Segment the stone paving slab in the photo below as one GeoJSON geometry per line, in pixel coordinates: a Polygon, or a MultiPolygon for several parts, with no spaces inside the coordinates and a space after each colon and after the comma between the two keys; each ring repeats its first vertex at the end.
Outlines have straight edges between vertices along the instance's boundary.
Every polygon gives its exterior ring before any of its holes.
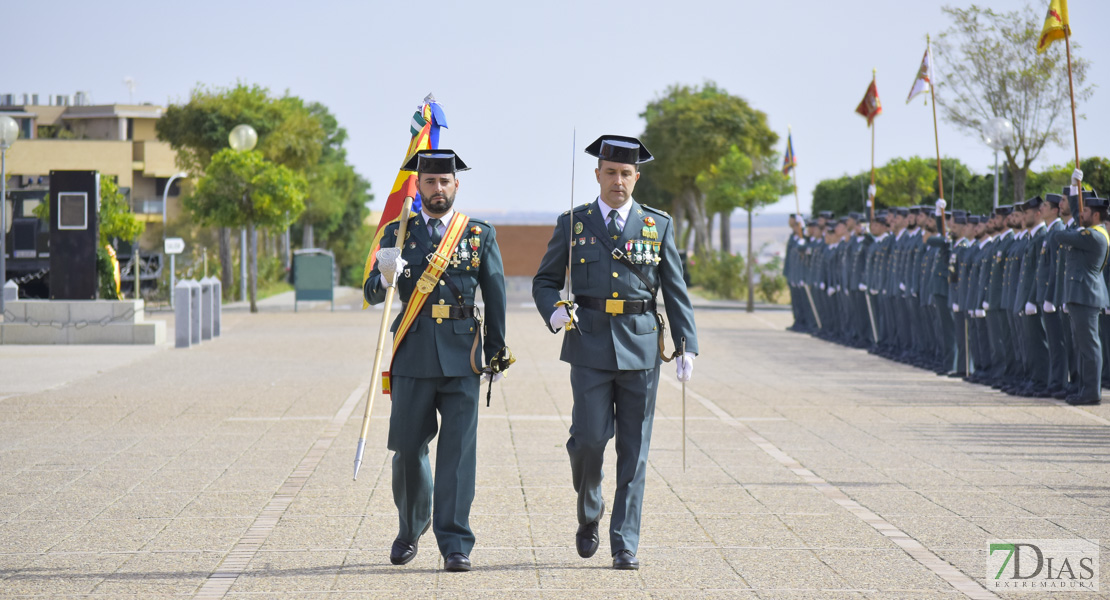
{"type": "MultiPolygon", "coordinates": [[[[357,291],[339,290],[336,307],[303,303],[294,315],[288,296],[268,299],[254,316],[236,305],[225,311],[223,337],[190,349],[154,348],[0,348],[0,598],[582,598],[730,598],[773,599],[1031,597],[987,592],[982,586],[988,540],[995,538],[1076,538],[1110,540],[1110,410],[1015,398],[784,331],[790,313],[765,309],[752,314],[702,302],[697,312],[702,351],[686,400],[686,470],[682,458],[682,400],[670,366],[663,367],[649,468],[638,573],[610,570],[606,534],[596,557],[583,561],[573,550],[574,503],[565,448],[571,406],[568,367],[557,360],[559,343],[528,306],[525,285],[514,285],[507,338],[519,360],[480,411],[477,486],[472,522],[477,538],[471,574],[444,573],[432,534],[424,537],[416,560],[401,568],[387,562],[397,524],[390,488],[390,455],[383,447],[391,400],[378,395],[359,481],[350,480],[380,310],[359,311],[357,291]]],[[[1102,592],[1081,597],[1110,597],[1105,574],[1102,592]]]]}

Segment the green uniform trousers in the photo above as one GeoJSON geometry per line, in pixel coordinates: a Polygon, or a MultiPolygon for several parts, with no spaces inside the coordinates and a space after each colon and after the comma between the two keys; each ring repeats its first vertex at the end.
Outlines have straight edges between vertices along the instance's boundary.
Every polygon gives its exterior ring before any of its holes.
{"type": "Polygon", "coordinates": [[[1068,308],[1072,325],[1078,363],[1079,382],[1078,395],[1081,400],[1097,400],[1101,398],[1101,372],[1102,368],[1101,341],[1099,335],[1098,317],[1100,312],[1099,308],[1069,303],[1068,308]]]}
{"type": "Polygon", "coordinates": [[[571,365],[571,381],[574,400],[569,440],[566,445],[570,457],[573,485],[578,497],[577,508],[579,524],[585,524],[598,520],[602,505],[603,456],[608,440],[615,436],[617,457],[616,488],[610,523],[610,546],[612,553],[627,549],[635,554],[638,548],[648,452],[652,430],[660,368],[644,370],[603,370],[571,365]]]}
{"type": "Polygon", "coordinates": [[[477,374],[466,377],[418,378],[395,376],[391,379],[392,401],[387,448],[395,452],[393,459],[393,495],[399,514],[400,527],[398,537],[409,542],[417,541],[430,519],[442,555],[459,552],[469,555],[476,540],[468,522],[475,489],[476,447],[480,378],[477,374]],[[429,444],[437,433],[437,410],[443,423],[439,436],[434,483],[429,461],[429,444]]]}

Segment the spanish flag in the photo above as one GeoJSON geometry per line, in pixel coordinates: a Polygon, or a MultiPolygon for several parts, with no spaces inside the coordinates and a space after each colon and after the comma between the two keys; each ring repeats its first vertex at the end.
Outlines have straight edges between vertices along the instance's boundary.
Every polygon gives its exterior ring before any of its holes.
{"type": "Polygon", "coordinates": [[[1070,34],[1070,28],[1068,15],[1067,0],[1051,0],[1041,34],[1038,39],[1037,53],[1044,53],[1054,41],[1063,39],[1070,34]]]}
{"type": "MultiPolygon", "coordinates": [[[[398,220],[406,198],[410,197],[414,199],[412,211],[420,210],[416,173],[400,170],[387,198],[371,249],[365,261],[363,283],[369,277],[386,226],[398,220]]],[[[430,93],[413,115],[410,124],[410,140],[403,164],[407,163],[418,151],[428,149],[438,149],[440,128],[447,128],[446,120],[442,109],[430,93]]],[[[363,300],[363,309],[370,305],[363,300]]]]}

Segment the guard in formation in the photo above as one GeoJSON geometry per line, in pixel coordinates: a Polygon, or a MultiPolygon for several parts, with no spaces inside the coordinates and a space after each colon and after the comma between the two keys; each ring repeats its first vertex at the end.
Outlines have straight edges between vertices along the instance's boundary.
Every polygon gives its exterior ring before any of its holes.
{"type": "Polygon", "coordinates": [[[595,174],[600,187],[599,198],[561,215],[533,283],[533,296],[539,313],[553,333],[573,323],[564,335],[560,360],[569,363],[573,398],[572,423],[566,447],[570,458],[572,482],[578,496],[576,546],[581,557],[593,557],[599,546],[599,525],[605,513],[602,488],[604,450],[610,438],[617,438],[616,490],[610,520],[609,537],[614,569],[638,569],[637,557],[647,463],[661,362],[671,360],[663,349],[665,327],[656,301],[661,292],[671,329],[677,378],[689,382],[698,348],[692,306],[682,277],[683,267],[675,242],[672,220],[665,212],[636,202],[631,195],[640,175],[638,165],[653,160],[646,147],[637,139],[606,134],[590,145],[585,151],[599,160],[595,174]],[[561,298],[570,262],[572,304],[561,298]]]}
{"type": "Polygon", "coordinates": [[[872,353],[1019,396],[1061,399],[1072,405],[1100,404],[1102,387],[1110,387],[1110,312],[1107,219],[1108,202],[1092,191],[1078,191],[1083,174],[1076,169],[1072,184],[1060,194],[1045,194],[1011,206],[1000,206],[986,216],[946,210],[944,199],[933,206],[898,207],[877,211],[873,223],[855,212],[835,220],[830,212],[808,221],[791,214],[784,273],[789,283],[794,322],[789,329],[857,348],[866,348],[872,353]]]}
{"type": "Polygon", "coordinates": [[[387,446],[393,452],[393,492],[399,515],[399,531],[389,558],[394,565],[408,564],[416,555],[420,536],[432,527],[447,571],[470,571],[469,555],[476,541],[468,520],[475,489],[476,449],[480,377],[496,381],[511,360],[505,341],[506,296],[503,267],[494,228],[487,222],[467,217],[453,208],[459,182],[455,174],[468,168],[451,149],[420,151],[402,169],[417,172],[422,211],[410,215],[401,253],[395,252],[399,223],[387,225],[374,267],[364,285],[364,296],[371,305],[384,301],[387,282],[395,282],[404,307],[393,324],[394,340],[390,382],[392,401],[387,446]],[[429,462],[429,444],[439,431],[434,482],[429,462]],[[484,320],[473,302],[478,288],[484,301],[484,320]],[[499,367],[482,373],[482,351],[488,363],[499,367]]]}

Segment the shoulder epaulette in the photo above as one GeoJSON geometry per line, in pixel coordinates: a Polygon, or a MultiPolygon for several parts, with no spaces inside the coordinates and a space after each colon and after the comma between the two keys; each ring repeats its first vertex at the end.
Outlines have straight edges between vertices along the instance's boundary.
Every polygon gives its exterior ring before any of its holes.
{"type": "Polygon", "coordinates": [[[647,205],[641,204],[642,208],[644,209],[665,217],[670,218],[670,215],[666,212],[660,209],[647,205]]]}

